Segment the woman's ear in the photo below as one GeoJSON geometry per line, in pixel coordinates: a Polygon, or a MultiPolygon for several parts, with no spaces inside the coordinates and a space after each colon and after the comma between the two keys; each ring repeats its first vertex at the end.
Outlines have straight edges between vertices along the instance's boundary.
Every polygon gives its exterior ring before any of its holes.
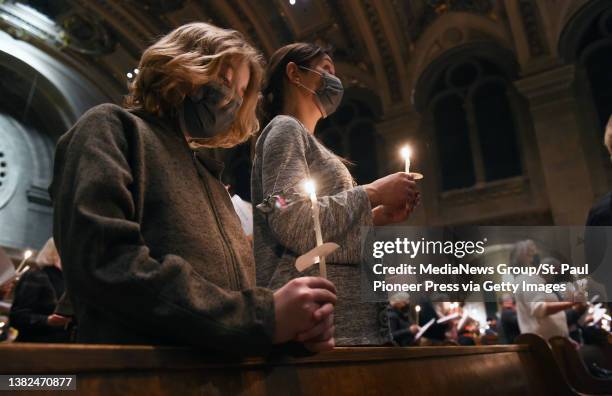
{"type": "Polygon", "coordinates": [[[287,77],[291,83],[296,84],[301,83],[300,79],[300,75],[298,66],[293,62],[289,62],[286,66],[286,73],[287,77]]]}

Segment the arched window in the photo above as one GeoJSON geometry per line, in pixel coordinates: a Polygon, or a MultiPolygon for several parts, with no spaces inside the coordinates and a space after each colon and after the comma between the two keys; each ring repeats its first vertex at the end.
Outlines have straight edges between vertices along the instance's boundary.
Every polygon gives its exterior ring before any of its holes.
{"type": "Polygon", "coordinates": [[[484,165],[485,180],[489,181],[507,178],[521,174],[521,166],[516,134],[515,122],[512,109],[506,92],[508,88],[506,81],[500,78],[495,77],[482,80],[475,85],[472,94],[472,102],[484,165]]]}
{"type": "Polygon", "coordinates": [[[472,160],[472,153],[470,144],[469,127],[463,97],[457,93],[451,92],[445,92],[433,101],[432,107],[434,123],[439,152],[439,157],[441,164],[442,189],[447,190],[472,186],[476,183],[475,170],[472,160]]]}
{"type": "MultiPolygon", "coordinates": [[[[584,80],[589,90],[584,92],[591,95],[594,112],[586,115],[588,124],[587,128],[595,128],[597,132],[597,144],[599,145],[608,119],[612,113],[612,63],[612,3],[608,0],[592,0],[583,5],[570,19],[566,24],[560,36],[559,43],[559,53],[566,62],[575,64],[578,78],[577,83],[578,88],[582,87],[584,80]],[[596,118],[596,124],[589,123],[591,118],[596,118]]],[[[607,152],[602,148],[601,153],[607,157],[607,152]]]]}
{"type": "Polygon", "coordinates": [[[336,154],[354,163],[354,166],[348,166],[358,184],[368,183],[378,178],[378,161],[376,149],[382,139],[376,132],[377,110],[373,104],[366,101],[348,91],[342,103],[336,112],[318,123],[315,135],[331,150],[336,154]]]}
{"type": "Polygon", "coordinates": [[[475,185],[522,175],[522,165],[517,136],[516,119],[511,101],[514,89],[506,73],[489,60],[476,57],[462,57],[459,61],[451,59],[434,77],[429,99],[426,103],[426,111],[431,113],[440,167],[441,187],[443,191],[471,187],[475,185]]]}

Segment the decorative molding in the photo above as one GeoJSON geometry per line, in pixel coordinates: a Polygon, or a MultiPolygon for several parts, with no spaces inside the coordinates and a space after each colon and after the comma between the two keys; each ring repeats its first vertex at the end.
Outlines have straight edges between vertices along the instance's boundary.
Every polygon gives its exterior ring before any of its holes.
{"type": "Polygon", "coordinates": [[[566,65],[515,81],[514,84],[518,91],[528,99],[532,109],[562,100],[570,99],[575,100],[573,96],[569,94],[573,86],[576,73],[574,65],[566,65]]]}
{"type": "Polygon", "coordinates": [[[165,14],[180,9],[184,6],[185,0],[129,0],[133,5],[145,11],[150,14],[154,15],[165,14]]]}
{"type": "Polygon", "coordinates": [[[524,175],[515,177],[476,185],[472,187],[442,192],[439,197],[441,204],[445,206],[462,206],[487,201],[491,201],[509,196],[514,196],[524,194],[530,192],[530,186],[529,179],[524,175]]]}
{"type": "Polygon", "coordinates": [[[395,9],[400,25],[410,43],[414,43],[433,22],[440,16],[450,12],[467,12],[475,14],[488,16],[494,19],[498,18],[494,14],[494,2],[490,0],[419,0],[407,1],[393,0],[392,5],[395,9]]]}
{"type": "Polygon", "coordinates": [[[3,131],[0,131],[0,135],[3,139],[0,139],[0,209],[2,209],[11,199],[17,187],[17,178],[16,172],[19,168],[13,167],[14,159],[14,148],[10,139],[10,136],[5,136],[3,131]]]}
{"type": "Polygon", "coordinates": [[[389,45],[388,44],[388,39],[385,35],[380,18],[371,0],[362,0],[363,7],[379,50],[382,60],[382,64],[385,71],[385,75],[389,88],[391,94],[391,98],[394,103],[402,101],[402,95],[399,74],[389,45]]]}
{"type": "Polygon", "coordinates": [[[493,226],[539,226],[554,225],[554,219],[550,210],[534,211],[530,211],[514,214],[504,216],[487,218],[475,221],[468,224],[461,224],[464,225],[493,226]]]}
{"type": "Polygon", "coordinates": [[[56,0],[52,3],[24,0],[19,2],[9,1],[0,1],[0,18],[5,24],[11,26],[7,30],[17,37],[33,36],[49,45],[62,49],[71,49],[77,52],[92,55],[99,55],[113,53],[115,41],[103,21],[96,15],[88,12],[78,4],[70,0],[56,0]]]}
{"type": "Polygon", "coordinates": [[[41,187],[32,185],[26,192],[27,198],[28,201],[39,205],[51,207],[52,203],[51,197],[46,189],[41,187]]]}
{"type": "Polygon", "coordinates": [[[361,69],[369,73],[373,74],[374,67],[370,55],[362,44],[362,40],[356,40],[361,34],[350,21],[346,2],[331,0],[322,0],[326,3],[331,15],[335,16],[335,23],[343,34],[346,47],[342,48],[334,48],[334,56],[336,59],[355,64],[361,69]]]}
{"type": "Polygon", "coordinates": [[[53,47],[62,48],[66,46],[62,30],[56,22],[38,10],[27,5],[26,6],[9,2],[0,2],[0,27],[16,39],[26,40],[32,37],[45,43],[53,47]]]}
{"type": "Polygon", "coordinates": [[[100,55],[112,53],[116,42],[102,21],[90,13],[83,11],[75,11],[61,17],[60,23],[66,35],[65,40],[68,47],[78,52],[89,55],[100,55]]]}
{"type": "Polygon", "coordinates": [[[548,54],[548,49],[543,38],[543,34],[539,18],[540,18],[537,7],[533,0],[518,0],[518,7],[522,18],[521,18],[527,41],[530,55],[534,58],[548,54]]]}
{"type": "Polygon", "coordinates": [[[234,11],[246,30],[243,34],[245,34],[256,47],[263,50],[265,47],[262,40],[259,36],[255,27],[252,21],[248,17],[243,10],[243,5],[239,4],[238,0],[226,0],[227,2],[234,11]]]}
{"type": "Polygon", "coordinates": [[[135,25],[131,19],[126,17],[119,9],[122,7],[117,7],[106,0],[80,0],[86,2],[91,2],[96,3],[112,17],[112,22],[109,21],[112,26],[121,26],[124,30],[129,31],[131,35],[137,39],[142,44],[149,43],[152,37],[149,35],[143,33],[139,26],[135,25]]]}

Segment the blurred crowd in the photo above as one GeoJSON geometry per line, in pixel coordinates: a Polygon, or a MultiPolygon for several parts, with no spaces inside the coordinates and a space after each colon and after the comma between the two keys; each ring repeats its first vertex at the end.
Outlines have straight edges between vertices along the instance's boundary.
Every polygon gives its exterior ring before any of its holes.
{"type": "Polygon", "coordinates": [[[545,284],[564,283],[566,292],[539,293],[531,292],[519,292],[515,294],[504,294],[497,300],[495,313],[485,307],[485,303],[433,302],[429,296],[421,296],[413,303],[408,293],[398,293],[391,296],[388,307],[389,327],[393,344],[401,346],[458,345],[475,345],[512,344],[520,334],[531,333],[548,340],[554,337],[565,337],[578,349],[588,367],[595,376],[602,378],[612,378],[612,372],[597,364],[602,361],[611,337],[608,298],[604,287],[590,277],[576,279],[571,276],[561,274],[559,260],[552,257],[540,258],[536,244],[530,240],[516,242],[509,257],[513,266],[536,266],[544,262],[557,268],[557,275],[535,276],[522,275],[512,281],[545,284]]]}
{"type": "MultiPolygon", "coordinates": [[[[3,251],[0,258],[3,263],[5,278],[0,289],[0,340],[5,341],[34,342],[71,342],[74,328],[70,301],[65,292],[65,288],[60,257],[55,246],[53,239],[49,239],[36,256],[31,264],[18,266],[16,270],[7,269],[7,264],[12,267],[13,263],[3,251]]],[[[26,262],[27,258],[23,259],[22,265],[26,262]]]]}

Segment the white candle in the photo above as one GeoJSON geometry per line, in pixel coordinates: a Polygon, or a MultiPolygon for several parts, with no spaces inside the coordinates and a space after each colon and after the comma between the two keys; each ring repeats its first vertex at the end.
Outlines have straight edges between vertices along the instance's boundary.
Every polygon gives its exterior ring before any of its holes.
{"type": "Polygon", "coordinates": [[[18,279],[31,268],[29,267],[31,266],[27,265],[18,273],[17,272],[16,279],[18,279]]]}
{"type": "MultiPolygon", "coordinates": [[[[309,195],[311,201],[312,213],[314,225],[316,241],[317,246],[321,246],[323,242],[319,216],[319,209],[314,182],[309,179],[304,183],[304,188],[309,195]]],[[[318,257],[320,276],[327,279],[325,257],[318,257]]]]}
{"type": "Polygon", "coordinates": [[[410,162],[411,150],[410,146],[406,145],[400,150],[400,153],[402,157],[405,161],[405,171],[406,173],[410,173],[410,162]]]}
{"type": "Polygon", "coordinates": [[[418,305],[415,306],[416,318],[416,324],[419,325],[419,313],[421,309],[422,308],[418,305]]]}
{"type": "Polygon", "coordinates": [[[30,250],[26,250],[24,253],[23,259],[18,266],[16,270],[16,273],[19,273],[22,268],[26,262],[32,255],[32,251],[30,250]]]}

